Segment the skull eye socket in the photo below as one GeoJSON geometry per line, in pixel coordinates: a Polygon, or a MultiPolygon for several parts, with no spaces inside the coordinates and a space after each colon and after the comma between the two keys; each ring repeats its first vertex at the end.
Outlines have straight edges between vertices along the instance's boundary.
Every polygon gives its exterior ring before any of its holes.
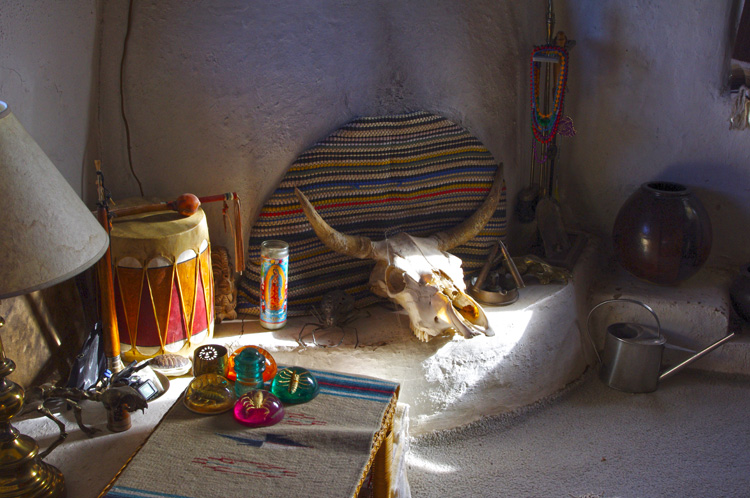
{"type": "Polygon", "coordinates": [[[385,282],[389,292],[393,294],[402,292],[406,288],[406,283],[404,275],[404,271],[398,268],[393,266],[389,266],[385,272],[385,282]]]}

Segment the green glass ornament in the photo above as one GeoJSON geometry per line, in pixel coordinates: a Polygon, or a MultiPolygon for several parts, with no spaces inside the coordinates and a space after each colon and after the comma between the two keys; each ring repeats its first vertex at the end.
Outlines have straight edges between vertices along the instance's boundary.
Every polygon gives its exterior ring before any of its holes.
{"type": "Polygon", "coordinates": [[[265,369],[265,358],[256,348],[246,348],[235,359],[235,365],[236,379],[234,388],[237,398],[252,390],[263,388],[263,372],[265,369]]]}
{"type": "Polygon", "coordinates": [[[306,369],[299,367],[288,367],[279,371],[272,382],[271,388],[271,392],[280,399],[283,403],[290,404],[306,403],[316,397],[320,389],[317,379],[306,369]]]}

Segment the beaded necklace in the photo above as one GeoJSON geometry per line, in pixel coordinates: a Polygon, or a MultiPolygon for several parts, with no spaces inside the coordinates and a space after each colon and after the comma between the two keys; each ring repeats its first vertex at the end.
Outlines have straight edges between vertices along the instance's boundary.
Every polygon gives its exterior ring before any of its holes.
{"type": "Polygon", "coordinates": [[[531,85],[531,100],[532,130],[537,141],[548,144],[556,135],[562,114],[562,110],[568,70],[568,53],[565,48],[553,45],[536,46],[532,54],[530,75],[531,85]],[[539,109],[539,97],[540,69],[543,59],[553,59],[558,61],[559,68],[554,99],[551,111],[547,114],[541,113],[539,109]]]}

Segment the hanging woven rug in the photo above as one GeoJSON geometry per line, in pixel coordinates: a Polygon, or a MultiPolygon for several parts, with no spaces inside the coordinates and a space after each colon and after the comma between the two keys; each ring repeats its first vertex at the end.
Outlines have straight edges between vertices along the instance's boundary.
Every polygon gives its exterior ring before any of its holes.
{"type": "MultiPolygon", "coordinates": [[[[453,227],[466,219],[480,206],[490,190],[498,164],[486,147],[465,129],[443,117],[426,112],[416,112],[402,115],[358,118],[337,130],[304,152],[295,160],[275,191],[264,205],[249,235],[246,270],[238,286],[237,313],[257,316],[260,286],[260,243],[270,239],[280,239],[289,243],[288,316],[304,315],[329,291],[340,288],[353,296],[358,306],[364,306],[380,299],[369,291],[368,280],[375,261],[357,259],[330,251],[315,235],[294,194],[295,186],[302,191],[327,223],[340,232],[380,240],[401,232],[421,237],[453,227]]],[[[503,195],[492,218],[478,235],[466,243],[453,249],[451,253],[462,259],[464,272],[469,273],[481,268],[494,241],[506,235],[506,201],[504,188],[503,195]]]]}

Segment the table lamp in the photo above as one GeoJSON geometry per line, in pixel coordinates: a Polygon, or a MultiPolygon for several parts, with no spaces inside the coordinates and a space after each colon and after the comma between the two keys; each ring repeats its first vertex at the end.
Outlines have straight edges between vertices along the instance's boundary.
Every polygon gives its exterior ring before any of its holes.
{"type": "MultiPolygon", "coordinates": [[[[78,274],[98,261],[107,249],[109,241],[106,232],[80,198],[12,113],[6,103],[0,101],[0,259],[0,299],[22,295],[60,283],[78,274]]],[[[45,496],[66,496],[64,478],[58,469],[42,461],[38,456],[38,446],[32,437],[20,434],[9,421],[22,410],[24,399],[24,388],[6,378],[15,370],[15,362],[6,358],[0,337],[0,497],[45,496]]],[[[0,328],[5,324],[0,316],[0,328]]]]}

